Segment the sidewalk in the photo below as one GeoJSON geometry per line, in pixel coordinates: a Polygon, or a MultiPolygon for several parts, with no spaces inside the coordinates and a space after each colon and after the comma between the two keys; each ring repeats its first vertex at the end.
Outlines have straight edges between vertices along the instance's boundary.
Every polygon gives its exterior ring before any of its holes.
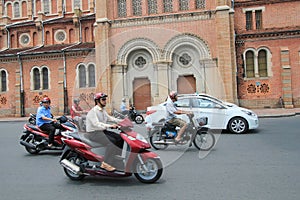
{"type": "MultiPolygon", "coordinates": [[[[300,115],[300,108],[287,109],[283,108],[277,108],[275,109],[250,109],[253,111],[257,114],[259,118],[265,118],[282,117],[287,117],[291,116],[300,115]]],[[[20,121],[24,121],[24,122],[28,120],[28,117],[4,117],[0,117],[0,122],[7,122],[20,121]]]]}

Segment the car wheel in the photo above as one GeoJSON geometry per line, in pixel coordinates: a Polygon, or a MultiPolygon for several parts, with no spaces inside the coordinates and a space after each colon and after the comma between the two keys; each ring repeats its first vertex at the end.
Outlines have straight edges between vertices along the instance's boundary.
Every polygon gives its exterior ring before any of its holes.
{"type": "Polygon", "coordinates": [[[248,125],[247,121],[243,118],[239,117],[234,117],[236,118],[231,119],[228,124],[228,128],[230,132],[237,134],[242,134],[247,132],[248,130],[248,125]]]}

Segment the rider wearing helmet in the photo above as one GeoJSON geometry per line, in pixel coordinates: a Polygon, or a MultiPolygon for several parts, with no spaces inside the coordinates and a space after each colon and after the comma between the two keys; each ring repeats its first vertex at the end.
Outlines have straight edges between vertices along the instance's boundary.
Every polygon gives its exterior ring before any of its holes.
{"type": "Polygon", "coordinates": [[[177,117],[176,115],[187,114],[191,114],[191,112],[189,112],[182,110],[177,109],[176,105],[174,103],[178,98],[178,93],[175,91],[171,91],[167,99],[166,108],[167,113],[166,120],[169,123],[176,126],[179,126],[180,128],[177,135],[175,139],[175,143],[180,143],[182,139],[181,137],[185,130],[187,126],[187,123],[183,120],[177,117]]]}
{"type": "Polygon", "coordinates": [[[108,95],[104,93],[96,93],[94,97],[95,105],[87,114],[86,119],[86,130],[88,134],[89,139],[93,141],[101,144],[107,146],[106,151],[104,157],[105,162],[102,162],[100,167],[108,171],[114,171],[116,168],[111,165],[113,161],[112,155],[116,155],[120,150],[123,146],[123,141],[119,134],[106,129],[111,128],[116,128],[119,126],[116,124],[109,124],[106,122],[111,121],[116,123],[122,120],[120,120],[111,116],[106,112],[105,107],[107,103],[107,99],[108,95]]]}
{"type": "Polygon", "coordinates": [[[84,125],[83,121],[85,118],[86,117],[81,115],[87,113],[87,112],[82,109],[79,104],[80,102],[81,101],[77,98],[76,97],[73,101],[74,103],[71,108],[70,112],[71,114],[71,118],[74,119],[74,120],[78,125],[81,131],[82,129],[83,131],[83,123],[84,125]]]}
{"type": "Polygon", "coordinates": [[[58,129],[62,126],[59,126],[61,125],[54,123],[58,121],[52,117],[54,116],[52,115],[50,105],[51,101],[49,97],[44,97],[41,102],[41,106],[38,108],[36,117],[36,121],[37,127],[38,125],[40,129],[47,132],[49,135],[48,146],[49,148],[52,147],[54,141],[54,137],[55,131],[58,127],[58,129]]]}

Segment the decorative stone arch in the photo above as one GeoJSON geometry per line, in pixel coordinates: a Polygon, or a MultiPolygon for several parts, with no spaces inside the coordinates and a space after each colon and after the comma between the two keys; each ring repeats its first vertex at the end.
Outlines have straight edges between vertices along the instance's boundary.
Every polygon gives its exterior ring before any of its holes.
{"type": "Polygon", "coordinates": [[[184,45],[193,47],[193,48],[197,50],[201,60],[202,58],[203,60],[212,58],[211,57],[211,54],[207,44],[200,38],[194,35],[185,33],[174,37],[165,45],[163,53],[163,59],[167,61],[172,61],[172,57],[175,50],[179,47],[184,45]]]}
{"type": "MultiPolygon", "coordinates": [[[[137,97],[133,95],[135,91],[134,90],[139,88],[133,86],[140,81],[144,84],[140,85],[142,87],[147,85],[147,88],[151,90],[151,91],[144,95],[150,96],[145,99],[151,99],[151,95],[156,93],[157,90],[155,86],[157,82],[157,68],[156,64],[160,59],[161,51],[159,47],[154,42],[149,39],[145,38],[135,38],[125,43],[120,49],[117,55],[116,63],[112,69],[113,73],[112,78],[113,86],[114,90],[122,91],[122,93],[114,93],[114,98],[113,106],[118,109],[122,96],[130,100],[128,102],[139,103],[137,99],[134,98],[137,97]],[[146,81],[148,83],[145,85],[146,81]]],[[[144,106],[140,106],[144,109],[147,108],[144,106]]],[[[138,107],[140,105],[135,105],[138,107]]]]}
{"type": "Polygon", "coordinates": [[[168,86],[169,90],[178,90],[179,78],[181,83],[186,81],[182,81],[182,78],[188,80],[192,81],[194,76],[194,81],[189,83],[192,88],[186,88],[186,92],[191,90],[199,92],[207,92],[207,86],[214,84],[207,77],[208,75],[213,73],[216,67],[216,62],[212,60],[210,50],[207,45],[202,39],[195,35],[186,33],[174,37],[165,45],[162,57],[163,60],[169,63],[168,71],[168,75],[169,79],[168,86]],[[204,68],[211,68],[208,70],[204,68]]]}
{"type": "Polygon", "coordinates": [[[154,42],[148,39],[144,38],[136,38],[125,43],[120,49],[118,53],[116,64],[117,62],[117,65],[122,65],[126,66],[127,65],[127,61],[128,55],[132,52],[136,50],[145,50],[150,53],[151,57],[152,55],[153,62],[157,62],[158,61],[160,57],[160,53],[159,48],[154,42]]]}

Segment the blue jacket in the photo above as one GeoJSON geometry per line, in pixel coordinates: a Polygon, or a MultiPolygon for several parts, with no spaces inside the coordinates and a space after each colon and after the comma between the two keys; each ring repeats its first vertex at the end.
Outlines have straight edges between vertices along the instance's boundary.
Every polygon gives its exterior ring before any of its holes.
{"type": "Polygon", "coordinates": [[[36,122],[39,127],[46,123],[50,123],[53,121],[47,120],[43,120],[42,117],[52,118],[51,111],[50,107],[49,106],[47,110],[44,106],[40,106],[37,111],[36,122]]]}

